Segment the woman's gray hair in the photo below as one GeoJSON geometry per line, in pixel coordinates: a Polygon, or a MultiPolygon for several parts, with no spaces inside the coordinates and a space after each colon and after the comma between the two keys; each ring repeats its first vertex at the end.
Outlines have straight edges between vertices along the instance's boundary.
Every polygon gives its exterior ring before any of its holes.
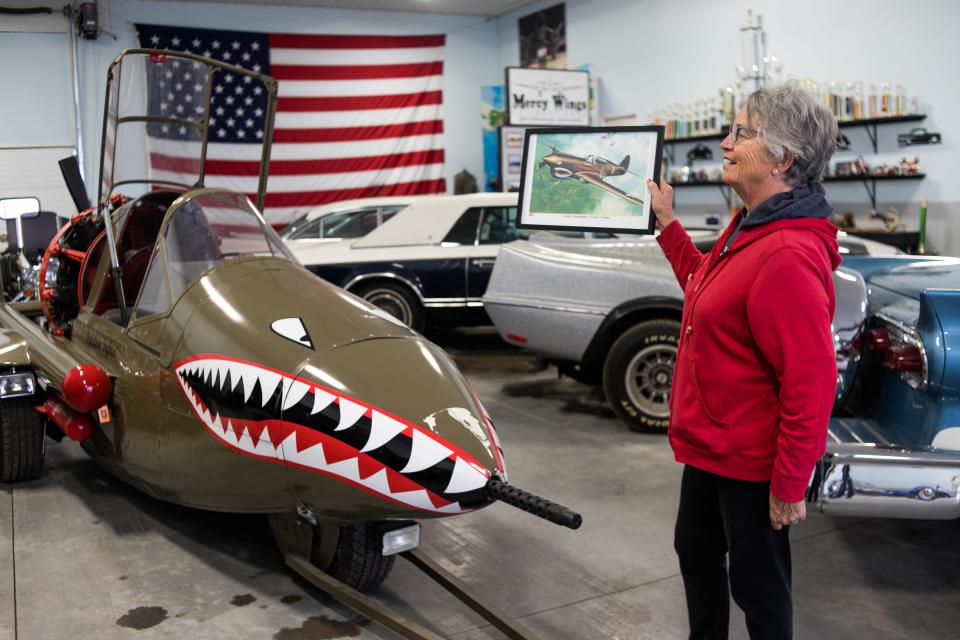
{"type": "Polygon", "coordinates": [[[798,82],[792,81],[781,85],[762,88],[750,94],[745,100],[746,114],[749,121],[762,131],[760,137],[774,163],[783,162],[789,153],[795,159],[784,175],[784,181],[794,187],[808,182],[821,180],[825,174],[830,159],[837,147],[838,131],[836,119],[829,109],[823,105],[816,95],[800,86],[798,82]]]}

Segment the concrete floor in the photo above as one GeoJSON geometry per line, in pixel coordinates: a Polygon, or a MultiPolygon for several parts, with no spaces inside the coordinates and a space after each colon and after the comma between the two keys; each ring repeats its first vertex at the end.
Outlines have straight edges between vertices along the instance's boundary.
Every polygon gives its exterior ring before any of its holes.
{"type": "MultiPolygon", "coordinates": [[[[504,443],[512,483],[581,511],[585,523],[578,532],[560,528],[501,504],[474,514],[424,524],[424,548],[436,559],[545,639],[678,639],[687,637],[683,590],[671,541],[681,467],[674,462],[665,438],[631,433],[610,414],[597,394],[552,372],[526,373],[527,357],[501,344],[494,334],[483,331],[442,335],[436,340],[454,354],[496,421],[504,443]]],[[[49,445],[46,471],[39,481],[0,487],[0,640],[112,639],[169,637],[298,640],[345,638],[397,638],[393,633],[337,604],[285,569],[263,518],[200,512],[155,501],[106,475],[69,442],[49,445]]],[[[840,519],[814,515],[793,530],[797,638],[840,638],[957,638],[960,634],[960,521],[938,522],[840,519]]],[[[378,598],[446,637],[467,640],[503,637],[400,559],[392,575],[378,593],[378,598]]],[[[731,638],[746,638],[742,620],[734,608],[731,638]]]]}

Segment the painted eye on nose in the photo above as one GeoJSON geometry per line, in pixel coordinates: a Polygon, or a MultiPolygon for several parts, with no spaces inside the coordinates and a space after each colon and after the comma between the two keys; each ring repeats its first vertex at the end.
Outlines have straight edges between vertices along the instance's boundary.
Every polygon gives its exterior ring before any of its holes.
{"type": "Polygon", "coordinates": [[[271,325],[271,330],[282,337],[297,343],[310,349],[314,349],[312,341],[300,317],[289,317],[276,320],[271,325]]]}

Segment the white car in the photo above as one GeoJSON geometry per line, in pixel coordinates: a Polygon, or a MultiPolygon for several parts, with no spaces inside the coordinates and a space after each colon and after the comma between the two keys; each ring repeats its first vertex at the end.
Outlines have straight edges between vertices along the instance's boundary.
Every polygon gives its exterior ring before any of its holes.
{"type": "Polygon", "coordinates": [[[379,197],[345,200],[315,207],[286,226],[280,233],[282,239],[293,249],[321,244],[326,244],[363,236],[379,226],[400,210],[417,200],[429,196],[387,196],[379,197]]]}
{"type": "Polygon", "coordinates": [[[421,331],[428,321],[441,324],[464,325],[489,323],[481,302],[501,243],[528,237],[532,233],[515,229],[517,193],[476,193],[455,196],[425,196],[417,198],[381,225],[361,238],[321,246],[293,241],[287,244],[305,267],[325,279],[354,293],[383,308],[411,327],[421,331]]]}

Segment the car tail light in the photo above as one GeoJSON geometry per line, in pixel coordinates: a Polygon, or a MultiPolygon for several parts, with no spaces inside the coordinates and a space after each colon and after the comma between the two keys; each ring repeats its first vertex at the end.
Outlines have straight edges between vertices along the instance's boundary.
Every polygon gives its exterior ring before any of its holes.
{"type": "Polygon", "coordinates": [[[925,390],[929,381],[927,357],[922,339],[915,328],[906,324],[899,320],[882,314],[877,314],[877,318],[882,322],[882,327],[867,332],[866,340],[869,347],[882,353],[884,366],[898,373],[900,378],[912,388],[921,391],[925,390]],[[886,341],[887,347],[883,346],[886,341]]]}
{"type": "Polygon", "coordinates": [[[510,341],[519,344],[526,344],[528,340],[525,336],[522,336],[518,334],[512,333],[507,333],[506,338],[510,341]]]}
{"type": "Polygon", "coordinates": [[[889,331],[885,329],[870,329],[865,332],[865,343],[867,348],[871,350],[881,351],[890,347],[892,343],[889,331]]]}
{"type": "Polygon", "coordinates": [[[921,373],[923,370],[923,360],[921,352],[916,346],[905,344],[904,344],[889,347],[884,354],[884,365],[900,372],[910,372],[921,373]]]}

